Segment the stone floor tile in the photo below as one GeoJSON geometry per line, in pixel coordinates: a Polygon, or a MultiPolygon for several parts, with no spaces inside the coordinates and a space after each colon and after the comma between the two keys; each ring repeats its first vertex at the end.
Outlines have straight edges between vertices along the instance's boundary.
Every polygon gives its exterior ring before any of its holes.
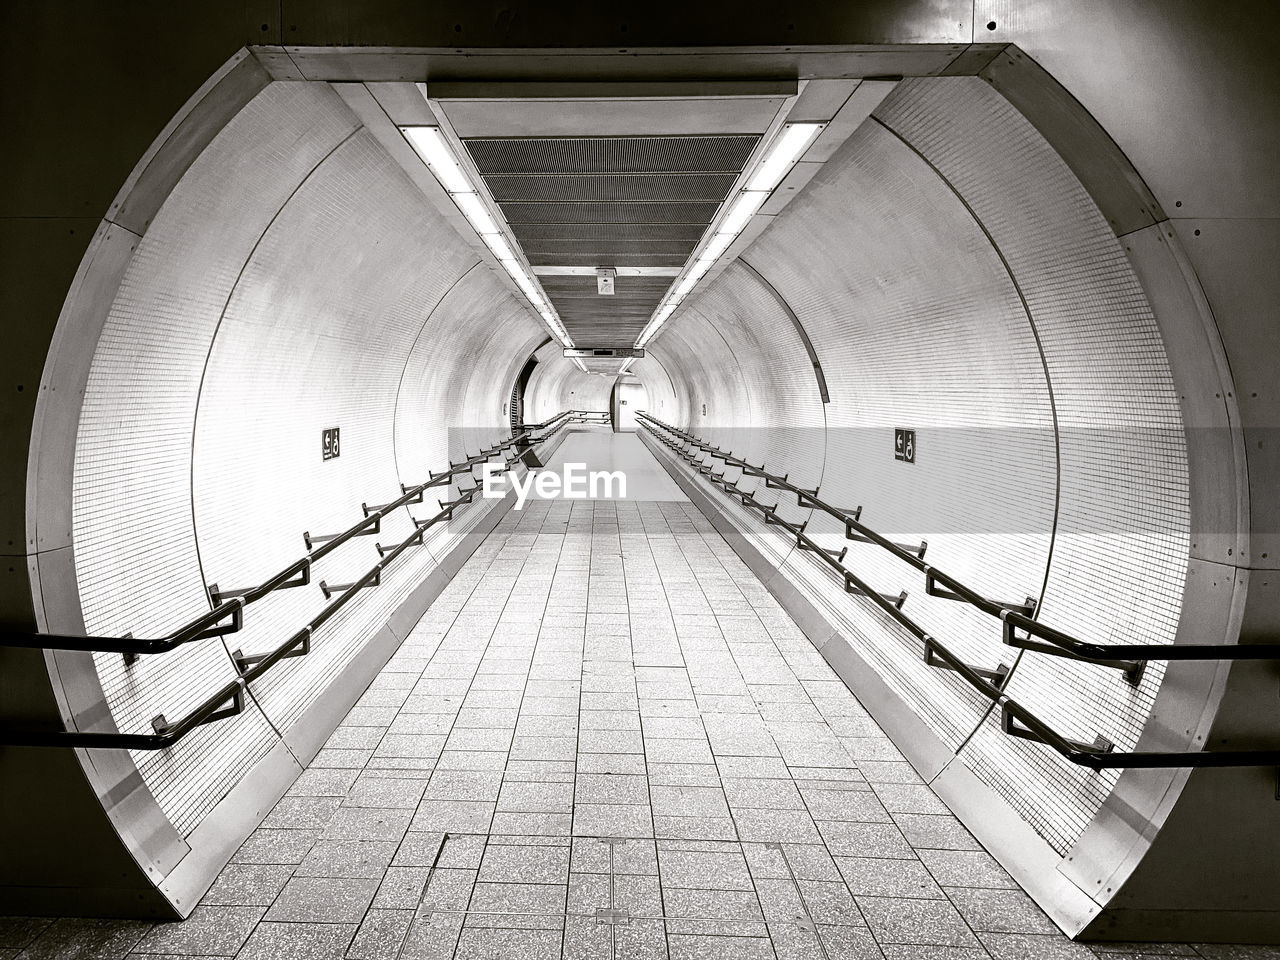
{"type": "Polygon", "coordinates": [[[748,937],[768,936],[763,922],[764,917],[759,900],[754,891],[686,889],[663,886],[663,901],[669,934],[689,934],[748,937]]]}
{"type": "MultiPolygon", "coordinates": [[[[442,846],[447,846],[443,833],[409,831],[398,846],[392,861],[392,866],[416,866],[429,867],[434,865],[454,867],[459,866],[478,866],[478,851],[475,864],[446,863],[442,846]]],[[[458,849],[458,844],[463,844],[469,841],[477,843],[481,849],[485,838],[466,835],[450,836],[448,843],[454,845],[453,849],[458,849]]]]}
{"type": "Polygon", "coordinates": [[[492,832],[503,834],[521,834],[546,838],[566,839],[572,835],[572,813],[515,812],[511,811],[499,811],[494,814],[491,827],[492,832]]]}
{"type": "Polygon", "coordinates": [[[573,837],[570,868],[573,873],[607,873],[609,869],[609,858],[612,849],[614,873],[650,876],[657,876],[659,872],[656,845],[652,839],[624,839],[608,843],[594,837],[573,837]]]}
{"type": "Polygon", "coordinates": [[[819,830],[806,812],[794,810],[760,809],[738,809],[732,814],[739,834],[743,842],[820,843],[819,830]]]}
{"type": "Polygon", "coordinates": [[[501,786],[497,801],[497,811],[502,812],[516,811],[521,812],[571,813],[574,805],[574,787],[572,783],[550,782],[504,781],[501,786]]]}
{"type": "Polygon", "coordinates": [[[571,849],[567,846],[518,846],[490,843],[484,850],[478,879],[489,882],[561,884],[568,882],[571,849]]]}
{"type": "Polygon", "coordinates": [[[893,819],[874,793],[848,789],[832,789],[809,786],[801,784],[800,792],[811,816],[816,820],[871,823],[892,823],[893,819]]]}
{"type": "Polygon", "coordinates": [[[648,804],[605,804],[581,803],[574,806],[572,833],[576,836],[603,837],[653,837],[653,825],[648,804]]]}
{"type": "Polygon", "coordinates": [[[966,851],[921,849],[918,856],[939,884],[945,887],[978,887],[1016,889],[1016,884],[990,855],[981,851],[966,851]]]}
{"type": "Polygon", "coordinates": [[[444,868],[434,870],[430,873],[426,890],[422,898],[423,907],[430,910],[460,911],[467,909],[477,874],[475,869],[464,869],[444,868]]]}
{"type": "Polygon", "coordinates": [[[320,835],[320,829],[269,829],[259,828],[253,832],[232,857],[232,863],[275,864],[295,865],[301,863],[320,835]]]}
{"type": "Polygon", "coordinates": [[[286,796],[327,796],[346,797],[359,775],[359,770],[338,768],[312,768],[303,771],[287,792],[286,796]]]}
{"type": "Polygon", "coordinates": [[[274,900],[296,869],[292,864],[242,864],[233,862],[224,868],[200,903],[207,905],[244,906],[269,906],[274,900]]]}
{"type": "Polygon", "coordinates": [[[816,933],[802,929],[793,922],[770,923],[768,927],[778,960],[813,960],[824,956],[829,960],[883,960],[881,950],[868,930],[862,927],[818,925],[816,933]],[[817,942],[817,936],[821,936],[821,949],[817,942]]]}
{"type": "Polygon", "coordinates": [[[399,841],[408,829],[413,814],[413,810],[380,808],[344,808],[337,810],[329,822],[321,839],[328,840],[364,840],[399,841]]]}
{"type": "Polygon", "coordinates": [[[817,923],[831,925],[865,926],[864,919],[852,896],[842,881],[810,880],[798,880],[808,912],[817,923]]]}
{"type": "Polygon", "coordinates": [[[646,738],[644,742],[644,752],[648,762],[659,763],[689,763],[714,764],[714,759],[707,740],[656,738],[646,738]]]}
{"type": "Polygon", "coordinates": [[[383,875],[371,905],[372,910],[411,910],[417,908],[431,873],[430,867],[389,867],[383,875]]]}
{"type": "Polygon", "coordinates": [[[498,927],[508,929],[559,929],[563,927],[568,885],[527,883],[518,884],[477,881],[473,889],[466,919],[466,927],[498,927]]]}
{"type": "MultiPolygon", "coordinates": [[[[420,912],[413,917],[403,940],[397,960],[454,960],[456,947],[462,931],[464,918],[460,915],[420,912]]],[[[378,960],[391,960],[381,956],[378,960]]]]}
{"type": "Polygon", "coordinates": [[[610,944],[610,926],[598,923],[594,918],[568,917],[565,925],[562,958],[566,960],[614,960],[619,957],[628,960],[667,960],[667,939],[662,921],[634,920],[624,925],[613,926],[612,930],[616,939],[614,945],[610,944]]]}
{"type": "Polygon", "coordinates": [[[17,949],[25,947],[50,926],[55,921],[51,918],[12,916],[4,917],[0,916],[0,948],[9,949],[17,949]]]}
{"type": "MultiPolygon", "coordinates": [[[[790,780],[774,779],[727,779],[723,780],[723,788],[730,807],[734,809],[765,809],[769,810],[792,809],[805,809],[805,804],[794,783],[790,780]]],[[[724,762],[720,761],[721,772],[724,773],[724,762]]]]}
{"type": "Polygon", "coordinates": [[[342,801],[339,797],[323,796],[308,796],[290,797],[286,796],[280,800],[260,825],[260,829],[324,829],[338,810],[342,801]]]}
{"type": "Polygon", "coordinates": [[[889,812],[896,814],[905,813],[949,815],[950,811],[938,796],[925,784],[880,783],[875,785],[874,789],[881,802],[889,812]]]}
{"type": "Polygon", "coordinates": [[[342,960],[357,930],[357,923],[291,923],[263,922],[257,926],[237,957],[237,960],[342,960]]]}
{"type": "Polygon", "coordinates": [[[404,941],[413,917],[413,910],[393,910],[369,909],[346,953],[347,960],[388,960],[397,956],[404,941]]]}
{"type": "Polygon", "coordinates": [[[886,960],[990,960],[990,956],[983,947],[959,947],[911,944],[909,945],[885,944],[880,946],[886,960]]]}
{"type": "Polygon", "coordinates": [[[660,845],[658,853],[660,875],[664,886],[693,889],[752,890],[752,880],[745,858],[740,852],[720,851],[689,851],[665,849],[660,845]]]}
{"type": "Polygon", "coordinates": [[[770,940],[766,937],[746,937],[679,934],[668,933],[669,960],[774,960],[775,954],[770,940]]]}
{"type": "Polygon", "coordinates": [[[753,877],[757,879],[791,879],[833,881],[840,880],[841,876],[834,861],[823,844],[819,843],[791,843],[779,844],[744,843],[742,847],[753,877]]]}
{"type": "Polygon", "coordinates": [[[134,953],[155,953],[194,956],[231,956],[237,953],[265,913],[264,908],[255,906],[201,906],[196,907],[186,921],[158,924],[145,934],[134,948],[134,953]]]}
{"type": "Polygon", "coordinates": [[[288,883],[266,914],[266,920],[299,923],[358,923],[371,903],[379,883],[377,879],[342,879],[315,877],[293,877],[288,883]]]}
{"type": "Polygon", "coordinates": [[[981,850],[981,846],[952,814],[934,815],[907,813],[893,814],[893,819],[912,846],[918,849],[981,850]]]}
{"type": "Polygon", "coordinates": [[[1095,956],[1086,944],[1069,941],[1064,936],[985,933],[980,938],[993,960],[1095,960],[1095,956]]]}
{"type": "Polygon", "coordinates": [[[857,897],[857,904],[877,941],[882,944],[893,943],[925,944],[968,947],[980,944],[954,907],[948,901],[865,897],[857,897]]]}
{"type": "Polygon", "coordinates": [[[421,779],[405,779],[389,777],[372,776],[366,773],[355,782],[343,801],[343,807],[416,809],[427,784],[421,779]]]}
{"type": "Polygon", "coordinates": [[[410,823],[410,831],[417,831],[455,833],[484,833],[488,831],[494,813],[495,803],[463,800],[430,800],[424,799],[419,805],[410,823]]]}
{"type": "Polygon", "coordinates": [[[851,823],[827,821],[818,821],[817,827],[832,854],[836,856],[856,856],[907,859],[915,859],[916,854],[894,824],[864,823],[851,823]]]}
{"type": "Polygon", "coordinates": [[[301,864],[296,868],[295,875],[306,877],[356,878],[380,879],[386,871],[398,847],[398,840],[335,840],[321,839],[312,848],[301,864]]]}
{"type": "Polygon", "coordinates": [[[151,925],[141,921],[102,919],[60,918],[46,926],[42,924],[14,924],[9,932],[2,932],[5,921],[0,919],[0,935],[14,945],[15,955],[27,960],[116,960],[137,944],[151,925]],[[35,938],[18,954],[19,941],[25,941],[28,933],[36,933],[35,938]]]}
{"type": "Polygon", "coordinates": [[[632,774],[584,774],[577,776],[573,794],[576,801],[587,803],[647,803],[649,799],[649,780],[642,775],[632,774]]]}
{"type": "Polygon", "coordinates": [[[837,856],[835,860],[850,892],[856,896],[865,896],[934,899],[946,899],[946,896],[922,862],[911,860],[837,856]]]}
{"type": "Polygon", "coordinates": [[[1059,930],[1053,923],[1027,895],[1018,890],[1000,890],[973,888],[951,888],[946,891],[949,898],[971,928],[980,933],[1056,934],[1059,930]]]}
{"type": "Polygon", "coordinates": [[[598,774],[620,774],[647,775],[646,756],[631,754],[586,754],[577,758],[577,769],[579,773],[598,774]]]}
{"type": "Polygon", "coordinates": [[[668,839],[707,840],[737,840],[738,836],[736,824],[729,816],[717,817],[686,816],[682,817],[664,816],[654,813],[654,837],[668,839]]]}
{"type": "Polygon", "coordinates": [[[560,930],[490,929],[478,927],[468,927],[463,929],[455,955],[456,960],[535,960],[559,960],[562,934],[560,930]]]}

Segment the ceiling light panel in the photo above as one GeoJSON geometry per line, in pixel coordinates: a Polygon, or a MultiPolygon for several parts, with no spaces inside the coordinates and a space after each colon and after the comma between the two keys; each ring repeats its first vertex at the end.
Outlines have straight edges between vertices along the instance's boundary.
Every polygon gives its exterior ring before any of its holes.
{"type": "Polygon", "coordinates": [[[736,194],[726,199],[719,220],[708,233],[709,237],[701,247],[686,263],[684,270],[635,342],[635,347],[643,347],[658,331],[682,301],[725,253],[826,124],[822,123],[786,123],[764,152],[763,156],[745,178],[745,186],[736,194]]]}
{"type": "Polygon", "coordinates": [[[438,128],[432,127],[406,127],[401,129],[408,141],[446,190],[451,193],[469,192],[474,189],[456,161],[451,150],[438,128]]]}
{"type": "Polygon", "coordinates": [[[448,140],[439,128],[427,126],[399,128],[407,141],[441,184],[472,227],[527,298],[555,336],[567,347],[573,347],[574,343],[519,250],[507,239],[479,189],[459,162],[448,140]]]}
{"type": "Polygon", "coordinates": [[[750,191],[772,191],[802,154],[817,134],[826,125],[819,123],[793,123],[785,126],[783,132],[774,143],[764,161],[758,166],[748,182],[746,189],[750,191]]]}

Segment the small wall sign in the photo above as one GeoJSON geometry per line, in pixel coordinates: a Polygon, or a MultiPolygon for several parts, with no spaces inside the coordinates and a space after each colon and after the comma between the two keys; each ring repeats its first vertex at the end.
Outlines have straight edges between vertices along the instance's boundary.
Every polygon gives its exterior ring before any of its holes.
{"type": "Polygon", "coordinates": [[[339,428],[336,427],[322,429],[322,459],[326,461],[340,456],[340,447],[339,428]]]}
{"type": "Polygon", "coordinates": [[[911,463],[915,463],[916,447],[915,429],[895,428],[894,447],[894,455],[896,460],[911,463]]]}

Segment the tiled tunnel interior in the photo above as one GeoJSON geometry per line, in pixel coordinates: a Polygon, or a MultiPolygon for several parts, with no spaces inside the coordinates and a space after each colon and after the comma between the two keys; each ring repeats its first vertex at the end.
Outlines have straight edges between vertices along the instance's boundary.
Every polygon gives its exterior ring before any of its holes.
{"type": "Polygon", "coordinates": [[[0,960],[736,959],[997,960],[1280,960],[1280,699],[1280,525],[1275,303],[1280,302],[1280,99],[1271,0],[890,0],[772,4],[512,4],[505,0],[275,0],[237,4],[40,0],[0,12],[6,147],[0,154],[0,312],[10,346],[0,356],[0,645],[0,960]],[[577,468],[611,478],[584,499],[563,489],[577,468]]]}
{"type": "MultiPolygon", "coordinates": [[[[7,958],[273,958],[583,960],[745,958],[1032,960],[1197,956],[1212,960],[1274,960],[1277,947],[1163,943],[1077,944],[1066,939],[918,776],[788,615],[711,524],[688,500],[533,501],[506,515],[425,615],[305,771],[233,857],[187,921],[168,924],[102,920],[0,919],[0,945],[7,958]]],[[[616,452],[618,438],[592,437],[576,451],[616,452]]],[[[627,445],[627,461],[642,466],[647,453],[627,445]]]]}

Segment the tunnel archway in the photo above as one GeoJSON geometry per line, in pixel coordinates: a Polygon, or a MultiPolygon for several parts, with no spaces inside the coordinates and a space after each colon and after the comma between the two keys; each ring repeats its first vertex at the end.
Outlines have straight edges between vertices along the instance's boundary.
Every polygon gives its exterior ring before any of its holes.
{"type": "MultiPolygon", "coordinates": [[[[901,416],[920,426],[922,457],[947,457],[933,482],[1001,491],[994,511],[1025,502],[1033,535],[986,570],[997,593],[1014,581],[1078,626],[1107,631],[1116,604],[1170,643],[1191,632],[1233,641],[1250,618],[1239,565],[1248,553],[1248,475],[1230,371],[1188,254],[1144,183],[1090,116],[1016,47],[948,54],[953,76],[884,81],[894,88],[751,248],[683,309],[636,367],[656,417],[880,508],[903,535],[927,533],[951,563],[985,561],[943,517],[910,517],[878,486],[885,474],[836,469],[877,460],[880,435],[901,416]],[[1114,471],[1097,422],[1137,422],[1114,471]],[[938,405],[959,380],[984,387],[969,408],[938,405]],[[820,360],[834,401],[823,403],[795,317],[820,360]],[[1125,511],[1096,527],[1122,476],[1132,480],[1125,511]],[[1151,537],[1127,556],[1098,546],[1098,536],[1151,537]],[[1024,413],[993,458],[990,431],[1011,430],[997,410],[1024,413]],[[1106,603],[1090,607],[1096,583],[1107,582],[1106,603]],[[1029,467],[1008,488],[1010,460],[1029,467]]],[[[32,573],[43,630],[157,633],[207,598],[207,586],[280,558],[263,550],[339,520],[338,511],[408,482],[502,434],[502,390],[532,352],[527,420],[543,420],[566,408],[607,410],[609,381],[580,374],[538,326],[481,256],[422,197],[432,184],[368,126],[363,77],[301,82],[270,50],[238,53],[172,125],[172,130],[141,163],[82,263],[46,364],[28,492],[29,514],[48,538],[32,573]],[[281,510],[260,484],[264,475],[297,476],[298,451],[282,442],[298,426],[344,425],[344,462],[294,488],[301,510],[281,510]],[[139,427],[136,458],[108,442],[124,417],[139,427]],[[149,373],[188,364],[191,391],[149,373]],[[130,592],[137,569],[155,570],[165,587],[130,592]],[[132,540],[119,534],[124,514],[143,516],[132,540]],[[249,397],[258,415],[252,431],[236,416],[249,397]],[[175,290],[190,300],[162,309],[175,290]]],[[[848,654],[860,656],[918,749],[912,759],[959,804],[1004,801],[1000,823],[1031,825],[1014,843],[1032,851],[1019,877],[1065,927],[1148,922],[1163,909],[1146,874],[1187,839],[1186,822],[1230,793],[1259,817],[1264,783],[1243,771],[1069,779],[1044,755],[999,737],[988,714],[900,652],[879,662],[866,651],[886,638],[877,626],[840,612],[848,654]],[[1093,877],[1134,881],[1126,903],[1090,888],[1093,877]],[[1053,865],[1048,880],[1031,878],[1029,863],[1053,865]]],[[[185,752],[147,760],[82,755],[67,776],[88,778],[138,875],[138,901],[104,908],[185,911],[230,840],[212,834],[251,824],[233,805],[283,789],[331,716],[369,669],[364,651],[395,645],[384,629],[405,597],[366,607],[346,643],[260,695],[232,739],[193,740],[185,752]]],[[[1220,707],[1265,682],[1265,673],[1186,666],[1171,683],[1152,670],[1137,691],[1028,656],[1016,669],[1033,692],[1079,683],[1064,720],[1086,739],[1098,718],[1124,716],[1128,744],[1255,736],[1253,724],[1220,707]]],[[[144,723],[185,677],[231,677],[230,649],[214,645],[165,659],[144,694],[118,658],[56,655],[22,664],[51,686],[57,719],[86,729],[144,723]]],[[[818,597],[825,588],[788,543],[746,533],[779,581],[818,597]]],[[[279,607],[262,631],[296,619],[301,608],[279,607]]],[[[937,504],[938,492],[909,486],[904,499],[937,504]]],[[[443,572],[452,544],[432,549],[443,572]]],[[[975,639],[975,660],[993,654],[975,639]]]]}

